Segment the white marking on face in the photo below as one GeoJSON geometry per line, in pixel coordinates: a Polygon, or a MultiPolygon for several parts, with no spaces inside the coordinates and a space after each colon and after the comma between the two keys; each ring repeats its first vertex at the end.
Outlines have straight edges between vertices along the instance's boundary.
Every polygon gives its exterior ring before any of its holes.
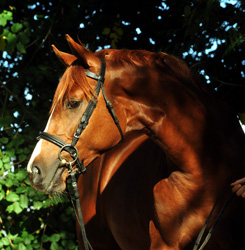
{"type": "Polygon", "coordinates": [[[35,147],[35,148],[28,163],[27,167],[27,171],[28,173],[32,173],[32,166],[35,158],[41,151],[42,140],[43,139],[39,140],[35,147]]]}
{"type": "MultiPolygon", "coordinates": [[[[36,145],[29,161],[27,167],[27,171],[28,173],[32,173],[32,166],[35,159],[37,155],[39,155],[41,151],[41,148],[43,140],[44,139],[40,139],[36,145]]],[[[44,131],[45,133],[48,130],[49,124],[51,120],[51,119],[54,109],[53,110],[50,116],[47,124],[44,131]]]]}

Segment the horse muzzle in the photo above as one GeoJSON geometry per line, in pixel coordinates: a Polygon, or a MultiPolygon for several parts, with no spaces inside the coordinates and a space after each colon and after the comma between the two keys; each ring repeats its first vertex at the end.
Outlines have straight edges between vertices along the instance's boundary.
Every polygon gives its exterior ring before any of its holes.
{"type": "Polygon", "coordinates": [[[54,164],[55,165],[52,169],[52,167],[46,168],[48,167],[44,166],[36,161],[34,161],[30,171],[28,171],[28,177],[30,181],[32,187],[38,191],[42,192],[46,192],[51,194],[64,192],[66,188],[66,180],[68,176],[68,172],[66,168],[62,167],[60,167],[59,163],[61,162],[57,159],[54,164]],[[54,169],[54,172],[49,170],[54,169]]]}

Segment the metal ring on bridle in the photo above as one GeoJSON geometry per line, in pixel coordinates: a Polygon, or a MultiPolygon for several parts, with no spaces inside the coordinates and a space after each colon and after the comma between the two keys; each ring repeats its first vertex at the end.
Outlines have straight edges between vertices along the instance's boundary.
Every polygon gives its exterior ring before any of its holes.
{"type": "Polygon", "coordinates": [[[68,144],[69,145],[66,145],[62,146],[59,152],[58,157],[60,161],[64,160],[61,158],[61,155],[62,151],[66,150],[67,152],[66,148],[68,148],[76,151],[73,153],[71,153],[68,151],[73,159],[73,161],[69,162],[66,163],[73,165],[77,160],[78,158],[78,152],[77,148],[73,146],[68,144]]]}

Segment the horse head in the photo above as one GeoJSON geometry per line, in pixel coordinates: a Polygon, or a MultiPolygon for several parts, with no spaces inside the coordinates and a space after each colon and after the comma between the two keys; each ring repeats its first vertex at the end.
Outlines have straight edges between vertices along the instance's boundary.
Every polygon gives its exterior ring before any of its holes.
{"type": "MultiPolygon", "coordinates": [[[[107,95],[113,102],[113,104],[117,102],[109,88],[113,85],[112,76],[108,73],[104,71],[105,75],[99,84],[105,84],[108,90],[105,98],[105,91],[98,91],[98,85],[97,81],[101,74],[101,59],[84,47],[73,40],[67,34],[67,41],[71,49],[72,54],[65,53],[60,51],[53,45],[53,49],[60,61],[66,66],[66,70],[59,83],[55,94],[50,112],[50,116],[44,132],[55,137],[69,145],[73,143],[74,135],[77,131],[78,126],[84,119],[87,124],[77,138],[76,144],[76,148],[79,153],[78,158],[83,160],[85,167],[89,164],[97,157],[117,144],[121,140],[122,132],[125,128],[125,119],[123,111],[116,104],[114,110],[110,109],[108,113],[108,102],[107,95]],[[121,122],[115,126],[115,119],[121,122]],[[91,115],[91,119],[86,118],[91,115]],[[92,111],[90,107],[93,106],[92,111]],[[121,129],[118,130],[117,126],[121,129]]],[[[41,137],[34,150],[27,167],[29,178],[33,187],[40,191],[55,193],[64,191],[68,174],[67,168],[60,168],[60,157],[70,163],[73,159],[65,150],[61,152],[57,145],[45,140],[41,137]]]]}

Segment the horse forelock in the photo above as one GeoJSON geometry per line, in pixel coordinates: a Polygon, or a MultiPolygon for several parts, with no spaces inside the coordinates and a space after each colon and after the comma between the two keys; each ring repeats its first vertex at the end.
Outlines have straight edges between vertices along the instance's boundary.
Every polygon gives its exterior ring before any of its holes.
{"type": "Polygon", "coordinates": [[[63,106],[64,104],[65,99],[70,99],[72,92],[72,90],[74,86],[78,87],[82,90],[84,94],[86,99],[91,99],[93,92],[92,86],[88,83],[87,78],[85,74],[85,71],[81,63],[77,60],[67,67],[56,89],[52,104],[50,111],[51,113],[54,108],[60,109],[59,108],[63,106]]]}

